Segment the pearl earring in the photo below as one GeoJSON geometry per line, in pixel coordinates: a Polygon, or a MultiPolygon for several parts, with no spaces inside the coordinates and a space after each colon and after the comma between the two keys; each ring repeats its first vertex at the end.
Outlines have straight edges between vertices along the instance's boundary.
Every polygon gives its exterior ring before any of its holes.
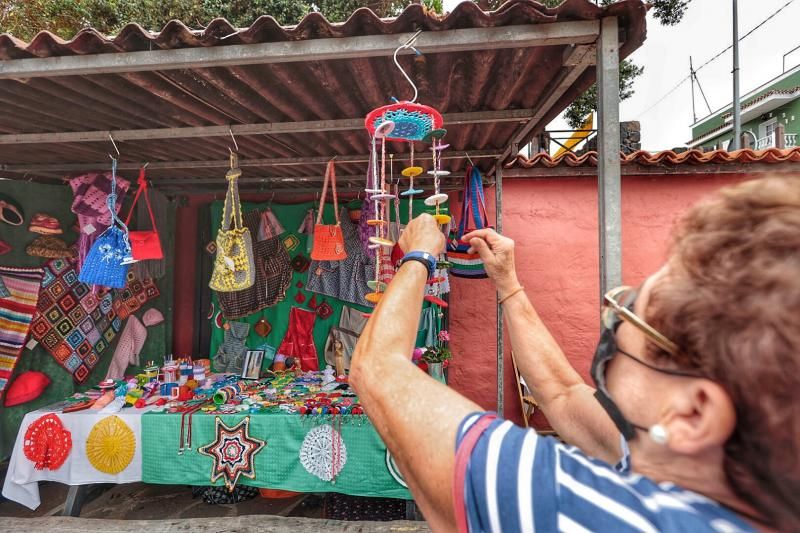
{"type": "Polygon", "coordinates": [[[660,424],[656,424],[649,428],[648,433],[652,441],[660,445],[664,445],[667,443],[669,435],[668,431],[666,427],[660,424]]]}

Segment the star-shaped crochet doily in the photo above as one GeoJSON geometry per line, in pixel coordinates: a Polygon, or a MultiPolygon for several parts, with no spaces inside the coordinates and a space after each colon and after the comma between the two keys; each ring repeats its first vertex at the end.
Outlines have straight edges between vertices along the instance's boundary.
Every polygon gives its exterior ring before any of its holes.
{"type": "Polygon", "coordinates": [[[212,483],[223,477],[228,490],[232,490],[241,475],[255,480],[255,471],[254,456],[265,446],[266,442],[250,436],[249,431],[250,418],[246,417],[232,428],[225,425],[221,418],[217,416],[215,429],[216,437],[214,441],[197,449],[199,453],[212,457],[214,461],[211,478],[212,483]]]}

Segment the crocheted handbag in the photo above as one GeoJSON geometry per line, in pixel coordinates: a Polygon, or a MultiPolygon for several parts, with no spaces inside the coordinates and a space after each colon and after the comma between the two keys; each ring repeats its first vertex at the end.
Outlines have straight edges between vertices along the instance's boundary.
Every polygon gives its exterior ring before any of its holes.
{"type": "Polygon", "coordinates": [[[255,280],[255,270],[251,235],[249,229],[243,226],[243,222],[237,180],[242,171],[237,167],[237,154],[231,154],[231,168],[226,175],[229,187],[226,195],[221,226],[216,238],[217,250],[211,280],[209,284],[210,288],[218,292],[230,292],[242,290],[252,286],[255,280]]]}
{"type": "Polygon", "coordinates": [[[138,261],[141,260],[160,260],[164,257],[156,224],[152,209],[150,203],[147,184],[145,177],[145,167],[140,169],[138,181],[138,189],[125,222],[128,226],[134,210],[139,198],[143,192],[152,225],[152,230],[146,231],[130,231],[129,234],[133,258],[138,261]]]}
{"type": "Polygon", "coordinates": [[[112,161],[111,191],[107,198],[106,203],[111,216],[111,225],[96,240],[89,251],[79,272],[79,280],[84,283],[114,288],[125,288],[128,270],[133,261],[128,234],[128,228],[116,214],[116,174],[117,160],[112,161]]]}
{"type": "Polygon", "coordinates": [[[474,221],[475,229],[481,229],[489,227],[486,211],[481,172],[477,167],[471,165],[467,167],[465,178],[464,200],[462,205],[461,216],[457,229],[451,232],[448,243],[447,260],[452,263],[451,274],[457,277],[477,279],[488,277],[482,261],[478,253],[467,253],[470,245],[462,240],[463,235],[470,232],[470,217],[474,221]]]}
{"type": "Polygon", "coordinates": [[[327,166],[317,218],[314,230],[314,239],[311,258],[317,260],[339,261],[347,257],[340,220],[336,188],[336,181],[334,163],[332,159],[327,166]],[[323,224],[323,214],[326,195],[329,180],[331,184],[336,224],[328,225],[323,224]]]}

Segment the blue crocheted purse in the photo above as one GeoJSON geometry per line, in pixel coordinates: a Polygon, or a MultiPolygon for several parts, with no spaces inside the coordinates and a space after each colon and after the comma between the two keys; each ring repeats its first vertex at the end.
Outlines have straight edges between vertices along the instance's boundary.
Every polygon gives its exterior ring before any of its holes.
{"type": "Polygon", "coordinates": [[[128,270],[133,261],[127,227],[117,215],[116,210],[116,171],[117,161],[113,159],[112,168],[112,183],[111,192],[108,196],[106,203],[112,217],[111,226],[97,238],[86,257],[79,273],[79,280],[85,283],[113,288],[125,288],[128,270]]]}

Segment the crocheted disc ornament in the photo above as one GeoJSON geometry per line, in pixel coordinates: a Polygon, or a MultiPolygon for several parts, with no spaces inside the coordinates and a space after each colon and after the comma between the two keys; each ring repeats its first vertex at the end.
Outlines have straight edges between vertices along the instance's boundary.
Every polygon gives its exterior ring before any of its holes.
{"type": "Polygon", "coordinates": [[[24,438],[23,450],[25,457],[34,462],[34,467],[38,470],[48,469],[57,470],[63,465],[71,450],[72,446],[71,433],[63,427],[61,420],[54,414],[48,414],[39,418],[29,425],[24,438]]]}
{"type": "Polygon", "coordinates": [[[390,121],[394,123],[394,127],[386,136],[387,140],[402,141],[422,141],[431,130],[441,128],[443,124],[442,115],[435,109],[429,106],[408,101],[404,101],[376,108],[368,114],[365,120],[365,126],[370,135],[374,136],[376,129],[383,123],[390,121]]]}
{"type": "Polygon", "coordinates": [[[92,465],[100,472],[115,475],[126,469],[133,459],[136,445],[135,435],[128,425],[119,417],[113,415],[107,417],[95,424],[86,440],[86,455],[92,465]]]}
{"type": "Polygon", "coordinates": [[[340,432],[331,425],[325,424],[313,428],[307,434],[303,441],[299,456],[301,463],[308,473],[313,475],[326,482],[332,482],[341,471],[347,460],[347,451],[340,432]]]}
{"type": "Polygon", "coordinates": [[[216,417],[216,424],[215,429],[216,437],[214,441],[198,449],[199,453],[210,457],[214,460],[211,475],[211,483],[215,482],[222,477],[228,490],[232,491],[241,475],[254,480],[256,475],[254,462],[255,454],[265,447],[266,442],[250,436],[249,431],[250,417],[246,417],[233,427],[227,427],[220,417],[216,417]]]}

